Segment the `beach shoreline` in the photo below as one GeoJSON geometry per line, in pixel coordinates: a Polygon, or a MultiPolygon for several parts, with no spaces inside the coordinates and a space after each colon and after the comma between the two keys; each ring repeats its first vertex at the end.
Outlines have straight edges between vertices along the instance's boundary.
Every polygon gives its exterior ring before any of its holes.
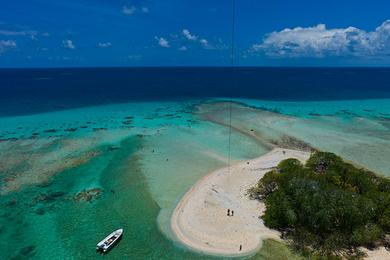
{"type": "Polygon", "coordinates": [[[171,218],[171,228],[177,240],[187,247],[195,251],[211,255],[224,256],[244,256],[252,254],[261,249],[263,239],[271,239],[280,240],[280,232],[266,228],[260,217],[265,209],[264,203],[254,200],[250,200],[246,193],[248,189],[256,184],[268,171],[277,166],[280,161],[290,158],[295,158],[303,162],[309,158],[310,153],[291,149],[275,148],[269,152],[255,159],[239,162],[229,167],[225,167],[212,172],[201,179],[195,184],[190,189],[182,198],[176,207],[171,218]],[[234,216],[228,216],[227,209],[234,210],[234,216]]]}
{"type": "MultiPolygon", "coordinates": [[[[269,171],[273,169],[283,160],[293,158],[305,163],[310,156],[311,152],[280,148],[275,148],[265,154],[252,160],[240,161],[232,165],[215,170],[197,181],[185,194],[178,203],[171,216],[171,230],[176,239],[184,246],[196,252],[209,255],[231,257],[251,256],[261,249],[263,240],[270,239],[281,241],[280,233],[265,226],[260,217],[266,209],[264,203],[257,200],[251,200],[247,194],[247,190],[252,187],[269,171]],[[235,211],[233,216],[228,216],[227,209],[235,211]]],[[[390,258],[390,252],[382,246],[373,250],[360,248],[367,254],[365,259],[377,260],[390,258]]]]}

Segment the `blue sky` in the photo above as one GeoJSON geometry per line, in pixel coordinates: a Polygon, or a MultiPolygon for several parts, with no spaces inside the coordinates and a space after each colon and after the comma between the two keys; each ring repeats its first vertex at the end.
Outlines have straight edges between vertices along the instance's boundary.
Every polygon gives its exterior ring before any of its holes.
{"type": "MultiPolygon", "coordinates": [[[[179,0],[135,0],[131,1],[111,0],[29,0],[0,0],[0,67],[134,66],[225,66],[230,64],[232,5],[230,0],[197,1],[179,0]]],[[[309,0],[291,1],[274,0],[270,1],[246,0],[236,0],[236,63],[242,66],[390,66],[390,2],[383,0],[366,1],[362,0],[324,1],[309,0]]]]}

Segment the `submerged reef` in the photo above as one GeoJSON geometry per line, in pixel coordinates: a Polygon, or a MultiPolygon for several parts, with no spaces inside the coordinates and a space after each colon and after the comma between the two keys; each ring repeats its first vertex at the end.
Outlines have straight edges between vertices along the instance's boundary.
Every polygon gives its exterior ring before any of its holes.
{"type": "Polygon", "coordinates": [[[87,190],[85,189],[74,195],[73,199],[77,202],[85,201],[86,202],[90,202],[93,200],[98,198],[101,194],[103,190],[99,188],[93,188],[87,190]]]}
{"type": "Polygon", "coordinates": [[[276,140],[270,140],[270,143],[278,147],[292,149],[300,150],[305,151],[314,151],[315,149],[309,144],[303,141],[298,139],[291,136],[283,135],[283,136],[276,140]]]}

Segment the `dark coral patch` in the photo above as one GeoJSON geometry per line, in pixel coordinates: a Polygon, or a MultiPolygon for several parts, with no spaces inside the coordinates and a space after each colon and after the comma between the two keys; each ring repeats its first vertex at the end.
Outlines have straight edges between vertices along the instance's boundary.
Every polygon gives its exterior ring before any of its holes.
{"type": "Polygon", "coordinates": [[[20,255],[27,257],[31,257],[35,255],[36,252],[35,251],[36,247],[34,245],[30,245],[25,247],[20,250],[20,255]]]}
{"type": "Polygon", "coordinates": [[[131,125],[132,124],[132,120],[126,120],[122,122],[122,124],[127,125],[131,125]]]}
{"type": "Polygon", "coordinates": [[[102,189],[98,188],[92,188],[94,189],[85,190],[85,189],[74,195],[74,200],[78,202],[83,201],[90,202],[94,199],[98,198],[101,194],[102,193],[102,189]]]}
{"type": "Polygon", "coordinates": [[[63,131],[69,132],[73,132],[77,131],[78,128],[68,128],[63,131]]]}
{"type": "Polygon", "coordinates": [[[55,133],[58,131],[55,129],[48,129],[43,131],[45,133],[55,133]]]}
{"type": "Polygon", "coordinates": [[[103,131],[107,130],[107,128],[101,127],[99,128],[93,128],[93,131],[96,131],[94,132],[99,131],[103,131]]]}
{"type": "Polygon", "coordinates": [[[315,113],[309,113],[309,116],[321,116],[321,114],[315,113]]]}
{"type": "Polygon", "coordinates": [[[38,215],[44,215],[45,213],[45,212],[44,208],[39,208],[34,212],[38,215]]]}
{"type": "Polygon", "coordinates": [[[114,151],[120,149],[119,147],[114,146],[110,146],[108,149],[108,151],[114,151]]]}

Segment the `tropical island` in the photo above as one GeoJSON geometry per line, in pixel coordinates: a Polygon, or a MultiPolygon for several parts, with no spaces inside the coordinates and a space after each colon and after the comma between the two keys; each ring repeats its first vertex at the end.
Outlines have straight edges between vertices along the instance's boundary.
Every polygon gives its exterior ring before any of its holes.
{"type": "Polygon", "coordinates": [[[177,206],[172,216],[171,225],[177,239],[188,247],[199,252],[216,255],[231,256],[253,256],[263,245],[268,246],[273,241],[285,244],[289,248],[286,252],[299,258],[340,259],[350,258],[359,259],[367,257],[374,259],[382,259],[390,256],[389,252],[385,248],[389,248],[390,216],[390,180],[379,176],[367,170],[358,168],[332,153],[301,151],[274,147],[272,151],[258,158],[220,169],[204,177],[187,192],[177,206]]]}
{"type": "Polygon", "coordinates": [[[251,197],[265,202],[266,209],[262,218],[266,226],[280,231],[283,238],[288,239],[295,248],[302,252],[316,256],[348,258],[355,257],[359,258],[365,256],[360,247],[375,248],[381,246],[390,247],[390,180],[376,175],[369,171],[357,168],[331,153],[321,152],[315,152],[304,165],[297,159],[287,159],[278,164],[277,168],[266,173],[256,186],[249,189],[249,193],[251,197]]]}

